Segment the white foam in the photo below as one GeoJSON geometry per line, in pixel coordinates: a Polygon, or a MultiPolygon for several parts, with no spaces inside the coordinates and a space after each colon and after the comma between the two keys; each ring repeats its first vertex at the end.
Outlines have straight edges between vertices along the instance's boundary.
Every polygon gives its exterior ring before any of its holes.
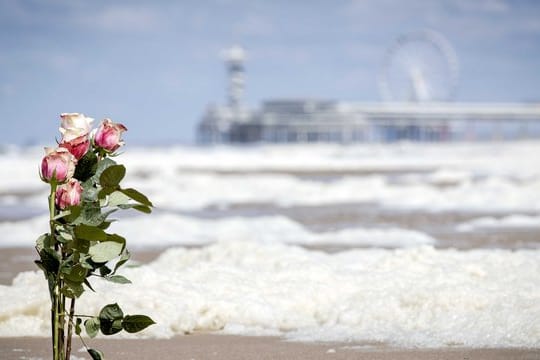
{"type": "Polygon", "coordinates": [[[540,209],[540,177],[523,183],[517,183],[506,178],[490,177],[474,182],[464,182],[452,187],[442,187],[423,182],[399,184],[389,182],[385,176],[355,177],[347,176],[332,182],[323,182],[303,180],[287,175],[247,175],[223,176],[203,174],[178,175],[173,178],[158,178],[136,182],[136,186],[149,195],[157,205],[164,208],[188,210],[214,206],[226,207],[231,204],[240,203],[272,203],[281,206],[334,204],[347,203],[374,203],[393,208],[418,209],[429,211],[455,210],[478,211],[535,211],[540,209]]]}
{"type": "MultiPolygon", "coordinates": [[[[310,231],[299,224],[283,216],[271,216],[247,218],[237,217],[221,219],[200,219],[184,216],[168,214],[158,214],[150,216],[140,216],[122,219],[112,224],[108,231],[117,233],[127,238],[130,247],[165,247],[175,245],[202,245],[222,240],[247,240],[259,242],[275,242],[306,245],[363,246],[402,247],[426,244],[434,244],[434,239],[423,233],[406,229],[394,228],[377,229],[353,228],[336,231],[318,233],[310,231]]],[[[0,247],[29,247],[35,245],[35,239],[41,234],[47,232],[47,217],[40,216],[27,221],[11,222],[0,223],[0,233],[5,234],[0,241],[0,247]]]]}
{"type": "Polygon", "coordinates": [[[210,206],[226,206],[237,203],[273,203],[281,206],[310,205],[357,202],[371,202],[390,207],[430,210],[509,211],[540,210],[540,172],[535,154],[540,152],[540,141],[490,144],[381,144],[343,146],[337,145],[265,146],[246,148],[219,147],[206,149],[186,148],[171,149],[166,153],[160,150],[131,152],[126,161],[133,171],[146,174],[147,178],[132,178],[133,185],[147,192],[159,207],[181,209],[198,209],[210,206]],[[414,175],[406,182],[397,182],[385,174],[366,176],[339,176],[333,181],[324,182],[298,178],[286,172],[320,172],[383,171],[388,170],[412,171],[425,170],[426,174],[414,175]],[[230,175],[219,175],[211,172],[222,170],[231,171],[230,175]]]}
{"type": "MultiPolygon", "coordinates": [[[[228,332],[284,334],[292,339],[383,342],[403,346],[442,347],[454,345],[476,347],[540,347],[540,250],[474,250],[470,251],[442,250],[427,247],[393,250],[369,249],[349,251],[332,255],[287,245],[237,241],[227,241],[199,249],[169,249],[153,263],[136,268],[125,269],[124,273],[134,284],[121,286],[93,280],[97,295],[88,291],[78,303],[80,313],[94,314],[105,304],[118,301],[127,314],[146,313],[159,323],[138,336],[166,338],[187,332],[221,330],[228,332]]],[[[19,275],[12,286],[0,286],[0,336],[48,336],[49,305],[45,281],[40,273],[28,272],[19,275]]]]}
{"type": "Polygon", "coordinates": [[[225,240],[246,240],[258,242],[281,243],[309,245],[330,245],[403,247],[435,243],[434,239],[423,233],[411,230],[395,228],[381,229],[352,228],[343,230],[319,233],[309,231],[301,225],[283,216],[271,216],[247,218],[235,217],[216,220],[207,220],[167,214],[149,217],[141,217],[126,219],[112,225],[111,230],[125,235],[134,246],[158,246],[204,244],[225,240]],[[148,243],[148,233],[152,238],[152,244],[148,243]],[[179,234],[174,236],[170,234],[179,234]]]}
{"type": "MultiPolygon", "coordinates": [[[[349,202],[371,202],[390,207],[428,210],[503,211],[507,212],[536,211],[540,209],[540,171],[537,164],[536,154],[540,153],[540,142],[523,142],[450,144],[377,144],[342,146],[336,145],[261,146],[248,148],[221,147],[209,148],[174,147],[170,148],[132,148],[117,160],[128,166],[128,175],[124,185],[138,188],[149,195],[158,207],[190,210],[213,206],[227,206],[237,203],[273,203],[281,206],[330,204],[349,202]],[[415,173],[398,181],[383,173],[370,176],[341,176],[339,172],[386,171],[397,170],[415,173]],[[327,172],[339,175],[333,181],[321,182],[293,176],[286,172],[327,172]],[[234,175],[218,175],[214,171],[231,171],[234,175]]],[[[42,154],[35,149],[17,151],[13,149],[0,155],[0,168],[10,169],[10,176],[0,178],[0,204],[31,206],[46,209],[47,186],[39,181],[37,170],[42,154]]]]}

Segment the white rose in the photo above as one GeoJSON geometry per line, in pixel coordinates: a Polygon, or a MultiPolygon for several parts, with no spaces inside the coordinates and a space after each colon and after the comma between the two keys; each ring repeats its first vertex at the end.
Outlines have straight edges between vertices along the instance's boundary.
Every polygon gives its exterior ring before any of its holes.
{"type": "Polygon", "coordinates": [[[84,114],[74,113],[64,113],[60,115],[61,119],[61,124],[60,131],[63,137],[61,141],[68,142],[81,136],[87,135],[90,131],[93,120],[92,118],[85,117],[84,114]]]}

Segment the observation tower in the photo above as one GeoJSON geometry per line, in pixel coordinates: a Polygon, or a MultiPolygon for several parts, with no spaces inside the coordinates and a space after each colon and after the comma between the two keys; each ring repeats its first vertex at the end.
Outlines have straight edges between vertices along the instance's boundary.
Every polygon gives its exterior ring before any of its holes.
{"type": "Polygon", "coordinates": [[[234,110],[238,110],[242,105],[245,83],[245,73],[244,62],[246,58],[246,51],[241,47],[237,45],[223,51],[222,53],[222,57],[225,61],[228,78],[227,105],[234,110]]]}

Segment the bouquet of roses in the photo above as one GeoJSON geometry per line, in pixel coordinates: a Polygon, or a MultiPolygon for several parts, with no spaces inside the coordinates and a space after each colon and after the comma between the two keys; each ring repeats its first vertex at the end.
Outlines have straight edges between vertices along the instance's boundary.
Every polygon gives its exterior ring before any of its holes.
{"type": "Polygon", "coordinates": [[[93,290],[90,277],[100,277],[108,281],[121,284],[130,283],[124,276],[117,274],[117,270],[128,261],[130,255],[126,247],[126,239],[117,234],[106,232],[112,221],[108,217],[118,210],[133,209],[149,214],[153,205],[146,196],[132,188],[123,188],[120,184],[127,169],[113,160],[118,149],[124,144],[121,138],[123,132],[127,130],[125,126],[105,118],[96,130],[91,131],[92,120],[79,113],[61,114],[61,141],[56,149],[46,148],[46,154],[41,163],[40,174],[42,180],[50,185],[49,205],[50,219],[50,231],[37,239],[36,246],[40,259],[35,262],[43,272],[48,283],[51,305],[51,319],[53,360],[64,360],[70,357],[73,330],[94,360],[102,359],[102,353],[87,346],[81,335],[83,325],[90,338],[100,332],[105,335],[112,335],[123,330],[133,334],[155,323],[146,315],[124,315],[118,304],[108,304],[96,315],[83,315],[75,312],[75,301],[88,289],[93,290]]]}

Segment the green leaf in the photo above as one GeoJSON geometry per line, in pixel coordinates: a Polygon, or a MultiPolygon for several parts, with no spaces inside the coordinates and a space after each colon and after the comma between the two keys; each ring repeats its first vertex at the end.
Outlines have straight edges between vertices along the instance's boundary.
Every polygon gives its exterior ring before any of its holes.
{"type": "Polygon", "coordinates": [[[77,283],[82,283],[86,277],[87,273],[87,269],[86,269],[80,264],[75,264],[77,265],[63,269],[63,273],[64,279],[66,279],[72,282],[77,283]]]}
{"type": "Polygon", "coordinates": [[[123,244],[112,241],[108,241],[106,242],[102,242],[97,244],[90,247],[89,252],[91,256],[92,261],[99,263],[103,263],[113,259],[120,255],[123,249],[123,244]]]}
{"type": "Polygon", "coordinates": [[[135,333],[140,331],[155,323],[151,318],[145,315],[126,315],[123,320],[122,325],[125,331],[129,333],[135,333]]]}
{"type": "Polygon", "coordinates": [[[36,241],[36,249],[38,252],[38,253],[45,248],[49,248],[50,246],[50,235],[48,233],[40,235],[36,241]]]}
{"type": "Polygon", "coordinates": [[[71,211],[69,210],[64,210],[66,211],[61,211],[59,214],[54,217],[53,216],[53,220],[57,220],[70,215],[71,213],[71,211]]]}
{"type": "Polygon", "coordinates": [[[119,268],[127,262],[130,258],[131,254],[126,250],[121,256],[117,263],[116,264],[113,271],[113,274],[115,274],[118,269],[119,268]]]}
{"type": "Polygon", "coordinates": [[[96,187],[94,185],[91,181],[92,180],[89,180],[83,184],[83,192],[82,196],[85,201],[87,201],[91,202],[97,200],[98,198],[99,189],[96,187]]]}
{"type": "Polygon", "coordinates": [[[107,168],[116,164],[116,162],[109,158],[106,158],[98,162],[98,166],[96,172],[96,173],[94,176],[96,182],[98,181],[100,177],[104,170],[108,169],[107,168]]]}
{"type": "Polygon", "coordinates": [[[122,245],[122,251],[123,253],[126,243],[126,239],[123,237],[117,234],[108,234],[107,237],[107,241],[110,241],[118,243],[122,245]]]}
{"type": "Polygon", "coordinates": [[[105,221],[101,223],[98,227],[104,230],[105,230],[110,227],[111,223],[115,221],[116,220],[113,220],[109,221],[105,221]]]}
{"type": "Polygon", "coordinates": [[[58,234],[59,236],[57,237],[58,241],[62,243],[66,243],[74,239],[71,233],[67,231],[59,231],[58,234]]]}
{"type": "MultiPolygon", "coordinates": [[[[70,248],[77,251],[81,253],[88,253],[90,246],[90,241],[85,239],[77,238],[75,238],[73,242],[70,243],[70,248]]],[[[93,267],[86,267],[91,269],[93,267]]]]}
{"type": "Polygon", "coordinates": [[[93,241],[103,241],[107,240],[107,234],[101,229],[95,226],[85,225],[86,224],[81,224],[76,227],[74,231],[76,238],[88,240],[93,241]]]}
{"type": "Polygon", "coordinates": [[[93,226],[100,226],[106,219],[110,214],[114,213],[118,209],[113,209],[106,211],[102,213],[99,204],[95,202],[91,203],[85,202],[83,204],[83,208],[79,217],[73,222],[75,225],[82,224],[93,226]]]}
{"type": "Polygon", "coordinates": [[[104,265],[99,268],[100,274],[100,275],[104,277],[111,273],[112,271],[111,269],[104,265]]]}
{"type": "Polygon", "coordinates": [[[126,171],[125,167],[122,165],[112,165],[105,169],[99,178],[100,184],[103,188],[118,188],[120,181],[124,178],[126,171]]]}
{"type": "Polygon", "coordinates": [[[80,335],[82,330],[81,331],[81,326],[80,326],[82,322],[81,318],[77,318],[76,321],[75,327],[75,331],[76,335],[80,335]]]}
{"type": "Polygon", "coordinates": [[[75,169],[74,177],[78,180],[82,182],[86,181],[94,175],[97,169],[98,161],[96,156],[93,151],[88,151],[82,158],[77,161],[77,165],[75,169]]]}
{"type": "Polygon", "coordinates": [[[134,208],[133,209],[137,210],[144,213],[149,214],[152,212],[151,208],[143,205],[136,205],[132,207],[134,208]]]}
{"type": "Polygon", "coordinates": [[[53,249],[49,248],[43,248],[39,253],[41,260],[36,261],[36,263],[40,268],[46,272],[51,273],[57,273],[59,268],[60,262],[59,256],[53,249]]]}
{"type": "Polygon", "coordinates": [[[81,206],[77,205],[78,206],[73,206],[68,208],[70,213],[69,214],[65,216],[65,221],[68,223],[74,223],[76,220],[80,215],[82,209],[81,206]]]}
{"type": "Polygon", "coordinates": [[[105,335],[112,335],[121,331],[122,329],[122,325],[123,313],[119,306],[115,303],[106,305],[100,312],[99,316],[100,322],[100,328],[101,332],[105,335]]]}
{"type": "Polygon", "coordinates": [[[92,360],[103,360],[104,358],[103,354],[101,351],[89,348],[87,351],[89,351],[88,352],[92,358],[92,360]]]}
{"type": "Polygon", "coordinates": [[[122,331],[122,319],[116,319],[118,320],[110,321],[101,321],[100,325],[100,329],[103,334],[106,335],[113,335],[121,331],[122,331]]]}
{"type": "Polygon", "coordinates": [[[125,277],[121,275],[111,275],[113,276],[105,277],[106,281],[107,280],[114,283],[123,284],[131,284],[132,282],[128,279],[125,277]]]}
{"type": "Polygon", "coordinates": [[[109,195],[116,191],[117,187],[106,187],[108,188],[103,188],[99,191],[98,196],[99,199],[105,199],[107,195],[109,195]]]}
{"type": "Polygon", "coordinates": [[[139,203],[131,203],[129,204],[122,204],[118,205],[118,208],[125,210],[128,209],[134,209],[147,214],[152,212],[151,208],[147,206],[138,204],[139,203]]]}
{"type": "Polygon", "coordinates": [[[121,189],[120,191],[132,199],[143,205],[145,205],[149,207],[153,207],[153,205],[151,201],[143,194],[136,190],[132,188],[127,188],[129,189],[121,189]]]}
{"type": "Polygon", "coordinates": [[[70,298],[77,298],[81,296],[84,292],[84,287],[83,289],[82,283],[77,283],[66,280],[64,280],[64,286],[61,290],[61,293],[70,298]]]}
{"type": "Polygon", "coordinates": [[[100,319],[97,317],[92,317],[92,318],[85,320],[84,324],[86,331],[86,332],[90,338],[94,338],[97,334],[100,328],[100,319]]]}
{"type": "Polygon", "coordinates": [[[109,304],[103,307],[100,312],[99,317],[100,320],[111,320],[122,319],[123,317],[123,313],[121,309],[117,303],[113,303],[115,304],[109,304]]]}
{"type": "Polygon", "coordinates": [[[114,207],[118,206],[119,205],[127,204],[130,202],[130,198],[126,195],[124,195],[122,191],[118,191],[116,190],[109,195],[108,204],[109,206],[114,207]]]}

